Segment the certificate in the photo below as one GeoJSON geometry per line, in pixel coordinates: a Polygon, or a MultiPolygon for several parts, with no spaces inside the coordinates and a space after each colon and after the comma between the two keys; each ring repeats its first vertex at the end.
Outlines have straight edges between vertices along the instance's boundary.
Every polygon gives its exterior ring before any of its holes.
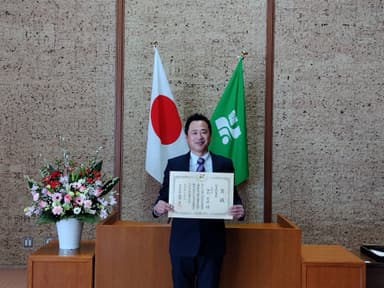
{"type": "Polygon", "coordinates": [[[170,171],[169,199],[169,204],[173,206],[173,211],[168,212],[168,217],[181,218],[194,218],[217,219],[233,219],[233,216],[229,214],[229,208],[233,205],[234,173],[198,172],[192,172],[170,171]]]}

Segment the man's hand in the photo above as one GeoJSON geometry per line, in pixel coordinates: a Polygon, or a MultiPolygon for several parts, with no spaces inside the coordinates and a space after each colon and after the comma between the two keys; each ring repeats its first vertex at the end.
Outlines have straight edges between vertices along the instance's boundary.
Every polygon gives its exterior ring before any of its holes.
{"type": "Polygon", "coordinates": [[[229,210],[230,216],[231,214],[234,218],[239,219],[245,216],[245,211],[243,205],[239,204],[235,205],[233,205],[229,210]]]}
{"type": "Polygon", "coordinates": [[[157,216],[161,216],[169,211],[172,211],[173,209],[171,205],[166,202],[162,200],[159,200],[155,206],[154,206],[153,210],[155,215],[157,216]]]}

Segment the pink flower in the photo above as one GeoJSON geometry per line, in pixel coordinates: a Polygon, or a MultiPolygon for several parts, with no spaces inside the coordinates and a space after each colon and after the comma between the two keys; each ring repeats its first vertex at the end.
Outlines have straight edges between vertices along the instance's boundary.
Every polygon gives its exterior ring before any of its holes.
{"type": "Polygon", "coordinates": [[[41,201],[43,200],[39,201],[39,207],[41,208],[45,208],[47,206],[47,202],[45,201],[41,201]]]}
{"type": "Polygon", "coordinates": [[[75,182],[71,184],[73,188],[78,190],[78,188],[79,190],[82,184],[78,182],[75,182]]]}
{"type": "Polygon", "coordinates": [[[38,193],[34,193],[33,196],[33,201],[37,202],[39,199],[39,194],[38,193]]]}
{"type": "Polygon", "coordinates": [[[72,196],[70,194],[66,194],[64,197],[64,202],[66,203],[70,203],[72,199],[72,196]]]}
{"type": "Polygon", "coordinates": [[[84,207],[87,208],[91,208],[92,206],[92,201],[90,200],[85,200],[84,203],[84,207]]]}
{"type": "Polygon", "coordinates": [[[60,193],[53,193],[51,197],[52,197],[53,201],[61,201],[62,199],[62,194],[60,193]]]}
{"type": "Polygon", "coordinates": [[[95,196],[98,197],[100,196],[102,192],[103,192],[101,187],[97,187],[95,190],[95,196]]]}
{"type": "Polygon", "coordinates": [[[81,204],[82,206],[84,201],[82,197],[79,196],[75,198],[75,202],[79,205],[81,206],[81,204]]]}
{"type": "Polygon", "coordinates": [[[59,215],[61,214],[63,210],[61,206],[54,206],[52,209],[52,213],[55,215],[59,215]]]}

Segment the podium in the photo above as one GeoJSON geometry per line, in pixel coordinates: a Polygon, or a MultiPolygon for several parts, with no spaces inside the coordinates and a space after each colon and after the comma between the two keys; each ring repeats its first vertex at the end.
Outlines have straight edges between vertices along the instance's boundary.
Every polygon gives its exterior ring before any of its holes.
{"type": "MultiPolygon", "coordinates": [[[[244,224],[226,224],[227,252],[224,258],[220,287],[224,288],[243,287],[262,287],[277,288],[286,287],[299,288],[301,284],[301,230],[282,215],[278,215],[276,223],[244,224]]],[[[168,253],[170,225],[146,222],[122,221],[113,216],[96,226],[95,288],[101,288],[138,287],[142,288],[163,287],[172,287],[171,269],[170,258],[168,253]]]]}

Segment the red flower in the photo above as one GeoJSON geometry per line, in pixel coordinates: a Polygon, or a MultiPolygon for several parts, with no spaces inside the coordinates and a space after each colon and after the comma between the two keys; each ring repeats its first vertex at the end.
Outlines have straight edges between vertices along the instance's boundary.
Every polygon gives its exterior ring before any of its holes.
{"type": "Polygon", "coordinates": [[[94,178],[97,179],[101,177],[101,172],[99,171],[93,171],[94,178]]]}
{"type": "Polygon", "coordinates": [[[57,180],[51,180],[53,181],[49,181],[51,182],[49,183],[52,189],[55,189],[59,184],[60,186],[60,182],[57,180]]]}
{"type": "Polygon", "coordinates": [[[50,180],[50,176],[47,176],[42,179],[43,183],[47,184],[47,182],[48,184],[50,180]]]}
{"type": "Polygon", "coordinates": [[[51,173],[50,177],[53,178],[57,178],[61,176],[61,172],[56,170],[56,171],[51,172],[51,173]]]}

